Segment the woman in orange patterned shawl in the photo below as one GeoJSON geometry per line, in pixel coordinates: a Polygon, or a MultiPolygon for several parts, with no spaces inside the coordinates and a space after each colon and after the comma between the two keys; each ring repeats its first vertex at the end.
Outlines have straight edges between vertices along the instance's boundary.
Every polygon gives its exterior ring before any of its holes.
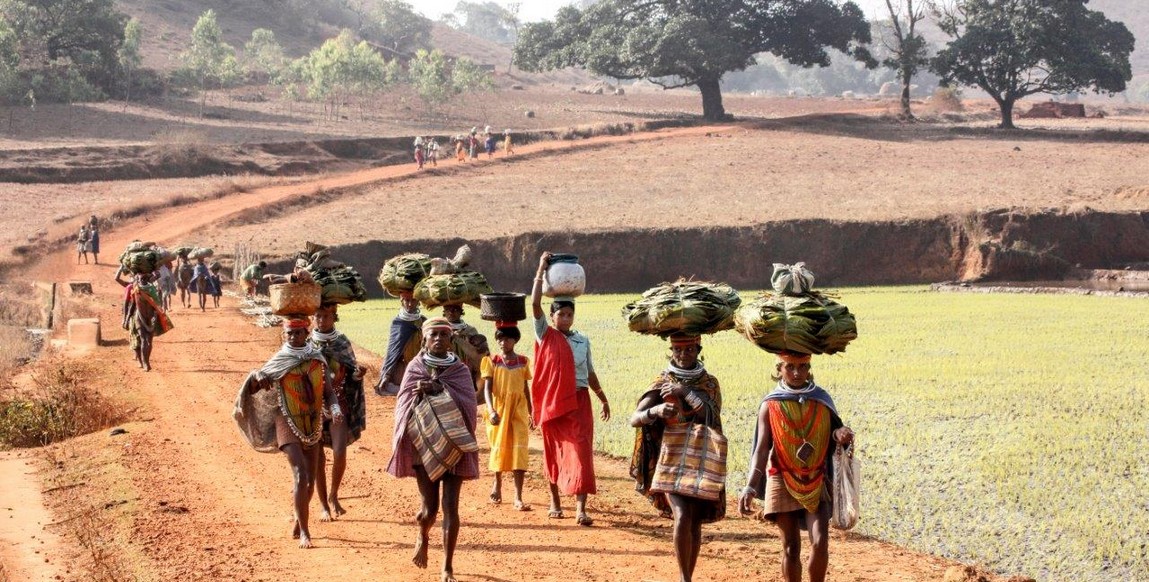
{"type": "Polygon", "coordinates": [[[762,518],[775,522],[781,531],[784,547],[782,562],[783,579],[787,582],[801,582],[801,529],[807,529],[812,547],[808,568],[810,582],[824,582],[828,563],[828,532],[833,500],[830,496],[831,464],[835,444],[846,445],[853,441],[853,432],[843,425],[829,394],[814,383],[809,355],[782,352],[776,367],[778,386],[760,404],[749,469],[748,481],[739,498],[739,512],[749,516],[754,498],[763,500],[762,518]]]}
{"type": "Polygon", "coordinates": [[[289,319],[284,322],[284,345],[254,376],[258,389],[276,389],[279,413],[275,418],[275,431],[278,448],[285,454],[291,466],[294,478],[293,496],[295,517],[292,536],[299,539],[299,548],[312,547],[308,526],[309,504],[314,491],[314,474],[322,444],[324,402],[332,402],[330,409],[333,423],[343,424],[344,414],[337,400],[328,375],[328,367],[322,353],[309,342],[309,323],[307,319],[289,319]]]}
{"type": "Polygon", "coordinates": [[[673,537],[681,582],[691,582],[701,547],[701,525],[721,520],[725,515],[725,494],[714,501],[672,493],[650,492],[659,457],[664,429],[668,426],[687,422],[704,424],[721,432],[721,394],[717,379],[708,373],[698,357],[702,348],[699,336],[675,333],[671,338],[671,362],[642,396],[629,424],[638,429],[629,473],[636,480],[636,490],[649,499],[662,516],[674,518],[673,537]]]}

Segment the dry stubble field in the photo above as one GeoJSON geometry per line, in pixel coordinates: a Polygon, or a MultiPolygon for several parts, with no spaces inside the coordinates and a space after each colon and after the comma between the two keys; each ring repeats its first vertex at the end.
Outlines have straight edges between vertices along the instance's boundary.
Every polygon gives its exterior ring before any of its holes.
{"type": "MultiPolygon", "coordinates": [[[[1149,143],[1081,143],[1007,135],[952,134],[947,128],[930,125],[904,126],[867,116],[847,119],[827,118],[728,126],[664,140],[642,141],[556,156],[546,155],[494,160],[474,167],[364,188],[326,203],[251,224],[220,224],[203,235],[220,248],[231,248],[234,242],[253,240],[265,253],[282,254],[296,250],[296,240],[271,234],[305,230],[310,237],[332,243],[462,236],[480,239],[526,232],[563,230],[598,231],[648,227],[742,226],[778,220],[815,218],[848,221],[906,220],[999,207],[1090,208],[1112,212],[1149,209],[1149,184],[1143,161],[1149,158],[1149,143]]],[[[439,165],[454,169],[461,164],[451,160],[439,165]]]]}

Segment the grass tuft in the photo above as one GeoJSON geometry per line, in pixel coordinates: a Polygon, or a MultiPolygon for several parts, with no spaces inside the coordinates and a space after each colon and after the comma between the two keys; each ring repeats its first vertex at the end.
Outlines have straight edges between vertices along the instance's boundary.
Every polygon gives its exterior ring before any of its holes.
{"type": "Polygon", "coordinates": [[[32,375],[33,389],[23,390],[10,386],[0,389],[0,448],[24,448],[42,446],[109,427],[124,420],[127,415],[121,406],[105,397],[85,382],[91,373],[86,364],[79,361],[62,359],[54,362],[45,362],[32,375]]]}

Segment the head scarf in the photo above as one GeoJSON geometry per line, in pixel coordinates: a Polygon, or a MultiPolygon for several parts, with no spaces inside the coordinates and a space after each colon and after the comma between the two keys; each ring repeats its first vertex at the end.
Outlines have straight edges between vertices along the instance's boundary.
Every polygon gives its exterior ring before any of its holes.
{"type": "Polygon", "coordinates": [[[425,321],[422,327],[422,331],[425,335],[429,334],[431,330],[438,328],[454,332],[452,324],[444,317],[434,317],[425,321]]]}
{"type": "Polygon", "coordinates": [[[779,360],[786,363],[795,364],[810,363],[812,358],[811,354],[807,354],[785,351],[776,354],[779,360]]]}
{"type": "Polygon", "coordinates": [[[308,319],[290,318],[284,320],[282,325],[284,330],[301,329],[309,329],[310,323],[308,319]]]}

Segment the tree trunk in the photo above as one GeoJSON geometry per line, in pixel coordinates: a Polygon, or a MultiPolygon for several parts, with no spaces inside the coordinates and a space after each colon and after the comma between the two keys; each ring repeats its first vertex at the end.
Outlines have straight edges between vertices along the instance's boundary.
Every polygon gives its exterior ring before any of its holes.
{"type": "Polygon", "coordinates": [[[726,119],[726,115],[723,107],[721,90],[718,78],[700,80],[695,84],[701,90],[703,105],[703,115],[706,120],[713,121],[722,121],[726,119]]]}
{"type": "Polygon", "coordinates": [[[1012,112],[1016,99],[1011,97],[1006,97],[997,100],[1001,114],[1001,122],[999,127],[1003,129],[1016,129],[1016,128],[1012,120],[1012,112]]]}
{"type": "Polygon", "coordinates": [[[908,68],[903,68],[901,71],[902,86],[901,97],[901,108],[903,116],[907,119],[914,119],[911,109],[911,86],[912,74],[908,68]]]}

